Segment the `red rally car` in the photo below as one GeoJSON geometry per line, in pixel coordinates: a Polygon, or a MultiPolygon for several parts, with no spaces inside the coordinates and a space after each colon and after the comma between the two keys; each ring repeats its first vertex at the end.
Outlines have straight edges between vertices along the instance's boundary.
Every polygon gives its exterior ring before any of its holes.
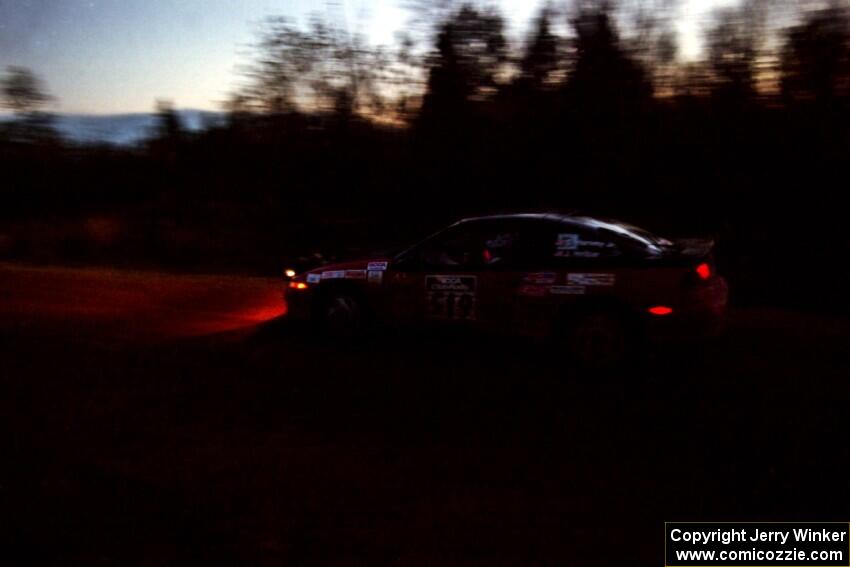
{"type": "Polygon", "coordinates": [[[640,339],[664,336],[702,335],[718,329],[725,315],[728,293],[726,281],[715,273],[710,241],[668,241],[636,227],[610,220],[585,216],[541,213],[486,216],[462,220],[392,257],[382,257],[328,265],[290,277],[285,294],[289,317],[315,320],[334,333],[352,333],[371,320],[393,323],[460,325],[554,338],[582,363],[615,362],[621,360],[640,339]]]}

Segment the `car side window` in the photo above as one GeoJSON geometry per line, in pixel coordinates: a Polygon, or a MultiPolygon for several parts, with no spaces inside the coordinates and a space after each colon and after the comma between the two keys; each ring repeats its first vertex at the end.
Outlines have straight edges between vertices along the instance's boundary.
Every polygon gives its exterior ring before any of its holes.
{"type": "Polygon", "coordinates": [[[588,260],[595,259],[607,259],[616,258],[622,255],[621,246],[617,237],[604,231],[588,229],[581,227],[577,228],[566,225],[555,234],[553,254],[554,258],[588,260]]]}
{"type": "Polygon", "coordinates": [[[476,259],[477,240],[471,232],[460,227],[453,227],[422,244],[421,257],[424,265],[429,268],[449,267],[466,268],[473,266],[476,259]]]}
{"type": "Polygon", "coordinates": [[[424,265],[428,268],[482,269],[497,269],[512,265],[519,236],[519,232],[512,227],[499,222],[478,222],[453,227],[422,244],[421,257],[424,265]]]}
{"type": "Polygon", "coordinates": [[[493,229],[483,232],[482,262],[484,266],[497,267],[512,267],[516,261],[515,257],[519,242],[521,236],[519,232],[511,227],[491,227],[493,229]]]}
{"type": "Polygon", "coordinates": [[[524,231],[522,245],[518,255],[517,263],[524,268],[531,269],[592,263],[602,260],[609,260],[622,257],[624,252],[620,239],[616,235],[603,231],[594,230],[579,226],[555,222],[544,222],[530,226],[524,231]]]}

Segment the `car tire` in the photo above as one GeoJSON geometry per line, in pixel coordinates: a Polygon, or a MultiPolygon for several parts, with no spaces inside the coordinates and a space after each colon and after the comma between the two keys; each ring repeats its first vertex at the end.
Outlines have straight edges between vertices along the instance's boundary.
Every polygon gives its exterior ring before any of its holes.
{"type": "Polygon", "coordinates": [[[635,336],[625,318],[614,310],[596,309],[574,314],[563,326],[563,331],[560,335],[561,346],[566,350],[574,364],[581,370],[607,372],[621,369],[634,351],[635,336]]]}
{"type": "Polygon", "coordinates": [[[330,336],[338,338],[349,338],[359,335],[363,330],[365,319],[364,307],[362,303],[355,295],[342,291],[335,291],[327,294],[322,298],[319,307],[319,320],[323,330],[330,336]]]}

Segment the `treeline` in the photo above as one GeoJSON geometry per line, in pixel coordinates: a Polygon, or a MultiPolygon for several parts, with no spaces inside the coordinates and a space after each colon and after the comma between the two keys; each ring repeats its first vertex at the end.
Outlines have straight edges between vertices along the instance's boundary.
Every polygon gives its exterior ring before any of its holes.
{"type": "Polygon", "coordinates": [[[131,149],[70,147],[45,130],[39,96],[14,108],[20,120],[5,124],[0,150],[5,182],[6,220],[36,215],[115,214],[154,232],[152,225],[191,227],[243,259],[241,250],[265,247],[268,260],[300,250],[389,246],[462,215],[508,209],[586,209],[624,218],[669,234],[710,233],[718,236],[732,263],[771,271],[778,257],[792,258],[806,270],[850,253],[843,224],[847,158],[850,153],[850,15],[847,2],[772,2],[752,0],[716,12],[705,32],[702,59],[685,63],[677,54],[674,0],[584,1],[542,7],[522,42],[510,41],[503,16],[493,7],[424,0],[411,5],[415,17],[393,48],[377,47],[324,17],[303,28],[286,19],[270,19],[260,31],[253,55],[228,105],[228,122],[199,133],[186,132],[170,105],[159,105],[160,126],[145,147],[131,149]]]}

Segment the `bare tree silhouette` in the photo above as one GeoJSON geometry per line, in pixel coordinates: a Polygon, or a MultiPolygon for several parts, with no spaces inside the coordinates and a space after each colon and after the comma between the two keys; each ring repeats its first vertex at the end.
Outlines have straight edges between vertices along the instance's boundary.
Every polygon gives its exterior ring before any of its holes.
{"type": "Polygon", "coordinates": [[[332,113],[344,120],[354,117],[378,116],[387,110],[393,94],[387,86],[390,81],[388,68],[392,60],[386,50],[368,44],[364,36],[346,31],[315,14],[305,31],[287,18],[273,17],[266,20],[261,28],[259,41],[254,47],[253,62],[244,69],[245,84],[232,96],[229,107],[239,113],[256,112],[277,115],[295,112],[332,113]]]}
{"type": "Polygon", "coordinates": [[[33,72],[25,68],[12,66],[7,69],[6,74],[2,79],[2,106],[9,109],[19,116],[25,116],[40,111],[53,100],[43,83],[33,72]]]}
{"type": "Polygon", "coordinates": [[[11,140],[30,143],[39,143],[53,140],[56,136],[55,132],[52,127],[52,118],[42,111],[54,100],[48,92],[41,79],[30,70],[22,67],[10,66],[0,81],[0,106],[11,110],[15,117],[14,121],[4,126],[5,136],[11,140]]]}

